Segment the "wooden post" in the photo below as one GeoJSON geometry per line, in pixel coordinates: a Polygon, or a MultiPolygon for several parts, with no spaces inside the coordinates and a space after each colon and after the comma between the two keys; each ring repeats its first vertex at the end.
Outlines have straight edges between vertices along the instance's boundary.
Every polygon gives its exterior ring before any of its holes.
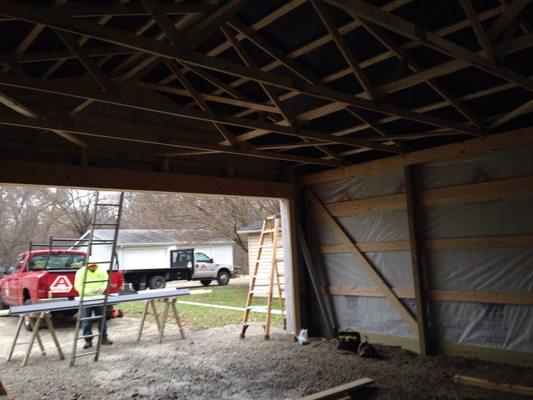
{"type": "Polygon", "coordinates": [[[421,204],[417,200],[417,191],[414,174],[414,166],[404,166],[405,185],[407,202],[407,210],[411,257],[412,263],[413,283],[416,305],[417,324],[420,352],[421,355],[427,355],[429,348],[429,333],[427,325],[427,314],[426,291],[424,287],[424,274],[422,262],[423,258],[423,242],[420,237],[420,222],[418,216],[417,204],[421,204]]]}

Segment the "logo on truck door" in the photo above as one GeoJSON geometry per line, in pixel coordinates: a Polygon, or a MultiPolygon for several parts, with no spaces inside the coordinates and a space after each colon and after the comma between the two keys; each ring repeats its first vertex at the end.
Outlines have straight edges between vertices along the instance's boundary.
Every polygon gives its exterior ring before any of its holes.
{"type": "Polygon", "coordinates": [[[61,275],[56,277],[56,278],[53,282],[50,287],[51,292],[56,293],[67,293],[71,291],[73,287],[72,283],[70,281],[66,276],[62,275],[61,275]]]}

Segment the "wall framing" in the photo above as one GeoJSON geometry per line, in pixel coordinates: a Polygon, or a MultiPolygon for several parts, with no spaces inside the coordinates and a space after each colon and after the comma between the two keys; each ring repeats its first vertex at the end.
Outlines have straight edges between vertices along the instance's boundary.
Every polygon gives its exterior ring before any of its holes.
{"type": "MultiPolygon", "coordinates": [[[[411,153],[403,157],[397,156],[338,169],[302,176],[298,182],[300,189],[309,190],[313,187],[320,187],[324,190],[340,190],[337,184],[348,188],[349,182],[362,177],[371,178],[380,174],[401,170],[407,179],[407,190],[412,189],[414,195],[392,194],[331,202],[323,202],[323,206],[335,219],[356,217],[375,212],[380,213],[407,212],[410,233],[406,240],[363,242],[356,244],[362,252],[408,252],[415,261],[412,270],[416,277],[416,268],[418,263],[422,273],[427,273],[429,266],[425,251],[442,251],[458,249],[501,249],[533,247],[532,234],[469,237],[423,238],[417,240],[417,245],[413,247],[415,221],[410,221],[417,208],[492,203],[506,200],[529,201],[533,196],[533,175],[503,178],[484,182],[475,182],[454,186],[425,189],[412,187],[413,176],[407,176],[410,168],[449,162],[457,163],[477,157],[489,157],[507,149],[532,149],[533,137],[530,130],[521,130],[469,141],[411,153]]],[[[533,365],[533,353],[529,352],[456,343],[436,338],[430,329],[425,334],[417,311],[418,333],[415,338],[401,337],[371,332],[364,333],[370,338],[385,344],[400,345],[422,354],[435,352],[526,365],[533,365]]],[[[427,281],[414,279],[414,287],[392,287],[393,292],[401,299],[411,299],[417,302],[417,309],[441,302],[461,302],[485,304],[506,304],[533,307],[533,295],[529,292],[475,291],[445,290],[425,286],[427,281]]],[[[325,291],[333,296],[351,296],[371,298],[385,298],[386,294],[376,287],[325,285],[325,291]]],[[[341,241],[341,245],[315,241],[314,248],[321,256],[351,253],[351,248],[341,241]]],[[[320,213],[315,204],[307,203],[306,214],[309,223],[319,223],[320,213]]]]}

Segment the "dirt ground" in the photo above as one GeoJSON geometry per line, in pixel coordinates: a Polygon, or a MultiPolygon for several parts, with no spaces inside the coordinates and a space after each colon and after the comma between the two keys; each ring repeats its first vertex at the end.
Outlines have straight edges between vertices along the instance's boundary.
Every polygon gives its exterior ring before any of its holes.
{"type": "MultiPolygon", "coordinates": [[[[533,381],[533,370],[513,366],[441,356],[423,359],[407,351],[391,347],[379,347],[386,359],[364,359],[336,350],[334,340],[317,346],[300,346],[279,332],[273,334],[270,341],[264,341],[259,328],[251,326],[247,339],[239,339],[239,327],[235,325],[190,333],[181,341],[175,325],[168,326],[166,337],[163,344],[156,344],[156,329],[152,325],[139,345],[135,341],[137,320],[126,318],[110,323],[110,336],[116,343],[111,347],[104,347],[100,362],[96,363],[91,359],[81,358],[72,370],[67,361],[58,361],[46,330],[41,330],[49,354],[43,358],[35,349],[27,367],[19,367],[24,346],[19,347],[15,360],[10,363],[0,361],[0,376],[12,399],[292,399],[363,377],[373,378],[377,389],[364,398],[379,399],[517,399],[521,397],[457,385],[450,378],[457,373],[510,383],[531,385],[533,381]]],[[[15,329],[16,320],[12,318],[0,318],[0,352],[4,358],[15,329]]],[[[72,323],[63,323],[57,328],[68,360],[72,337],[72,323]]]]}

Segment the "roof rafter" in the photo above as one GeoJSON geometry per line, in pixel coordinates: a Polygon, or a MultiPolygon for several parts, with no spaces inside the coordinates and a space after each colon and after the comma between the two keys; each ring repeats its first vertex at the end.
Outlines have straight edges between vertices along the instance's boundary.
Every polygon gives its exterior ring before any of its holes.
{"type": "Polygon", "coordinates": [[[69,50],[73,53],[88,72],[102,88],[104,90],[108,92],[112,90],[112,85],[108,78],[85,52],[84,50],[70,34],[66,32],[58,30],[53,30],[56,34],[62,41],[69,50]]]}
{"type": "Polygon", "coordinates": [[[467,49],[426,30],[414,24],[361,0],[323,0],[344,10],[350,14],[364,19],[391,30],[403,36],[419,42],[444,54],[467,62],[471,65],[505,80],[515,82],[522,87],[533,92],[533,81],[524,77],[516,72],[504,67],[497,66],[494,62],[490,61],[467,49]]]}
{"type": "Polygon", "coordinates": [[[481,24],[476,11],[470,0],[459,0],[460,3],[466,15],[469,19],[471,23],[474,32],[482,49],[484,50],[485,54],[489,59],[494,60],[495,58],[495,53],[490,40],[487,34],[481,24]]]}
{"type": "Polygon", "coordinates": [[[146,90],[141,92],[117,85],[117,90],[112,93],[105,93],[101,91],[90,82],[73,87],[55,82],[24,78],[13,77],[9,75],[0,75],[0,85],[23,88],[73,97],[131,108],[180,117],[249,128],[260,129],[291,136],[304,137],[328,142],[332,141],[342,144],[358,147],[366,147],[391,152],[398,152],[389,146],[384,146],[371,143],[367,141],[354,138],[334,138],[330,134],[305,130],[298,130],[271,123],[258,120],[248,119],[187,109],[169,99],[146,90]]]}
{"type": "MultiPolygon", "coordinates": [[[[259,84],[262,89],[270,100],[273,103],[290,127],[295,128],[298,126],[298,122],[294,119],[294,113],[290,110],[280,101],[278,97],[268,86],[261,82],[259,84]]],[[[221,30],[228,41],[232,44],[233,48],[238,55],[248,67],[257,68],[256,64],[232,34],[227,26],[222,25],[221,30]]],[[[316,145],[315,147],[324,153],[341,162],[342,158],[332,151],[321,145],[316,145]]],[[[305,142],[310,140],[302,138],[305,142]]]]}
{"type": "MultiPolygon", "coordinates": [[[[406,52],[401,49],[389,36],[389,35],[377,26],[364,20],[359,18],[359,20],[364,28],[400,59],[400,62],[404,62],[408,68],[416,73],[420,72],[422,69],[419,63],[412,56],[408,56],[406,52]]],[[[436,92],[468,120],[475,124],[481,131],[484,129],[483,125],[476,116],[475,116],[447,90],[434,79],[428,78],[424,80],[428,86],[436,92]]],[[[381,88],[380,89],[384,95],[389,93],[381,88]]]]}
{"type": "Polygon", "coordinates": [[[503,14],[502,13],[489,29],[487,33],[489,40],[495,41],[498,37],[511,22],[516,19],[518,15],[522,10],[526,6],[530,3],[530,0],[514,0],[506,10],[503,14]]]}
{"type": "Polygon", "coordinates": [[[266,152],[252,149],[242,150],[216,144],[202,143],[171,139],[165,139],[161,138],[159,127],[145,124],[126,124],[122,122],[113,124],[92,119],[85,119],[75,118],[63,121],[45,121],[45,120],[11,116],[0,114],[0,124],[38,129],[58,130],[83,135],[126,141],[137,142],[179,148],[183,148],[231,154],[250,157],[280,160],[334,166],[339,166],[339,162],[287,154],[266,152]]]}
{"type": "Polygon", "coordinates": [[[204,55],[191,51],[184,51],[176,47],[105,26],[101,26],[90,22],[63,15],[59,16],[50,15],[46,13],[46,8],[39,10],[9,0],[5,0],[0,3],[0,13],[36,23],[42,23],[63,30],[93,37],[100,40],[122,45],[166,58],[175,59],[181,63],[194,65],[237,76],[246,77],[256,81],[291,90],[295,90],[308,95],[346,104],[346,105],[384,113],[397,115],[407,119],[427,124],[477,134],[472,128],[459,123],[414,112],[398,107],[384,104],[376,105],[370,101],[356,97],[321,86],[304,83],[298,83],[290,79],[223,60],[204,55]]]}
{"type": "Polygon", "coordinates": [[[371,83],[355,58],[352,51],[351,51],[331,19],[327,12],[318,0],[309,0],[322,22],[332,37],[338,49],[349,66],[353,74],[366,92],[371,100],[375,100],[379,98],[379,95],[371,83]]]}

